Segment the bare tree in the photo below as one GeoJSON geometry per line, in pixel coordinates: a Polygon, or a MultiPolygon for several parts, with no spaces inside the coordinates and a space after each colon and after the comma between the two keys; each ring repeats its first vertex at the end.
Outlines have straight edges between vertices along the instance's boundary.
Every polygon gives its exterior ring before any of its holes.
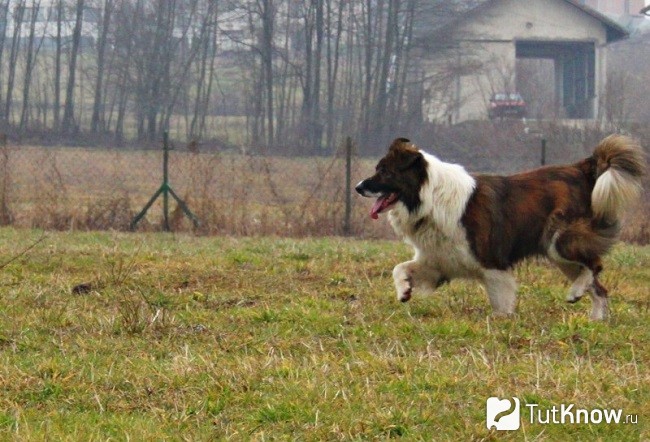
{"type": "Polygon", "coordinates": [[[16,72],[18,54],[19,52],[21,38],[20,37],[25,9],[25,0],[21,0],[15,4],[13,14],[14,28],[12,36],[12,41],[9,62],[9,69],[4,111],[4,119],[10,122],[11,120],[11,110],[13,99],[14,84],[16,72]]]}
{"type": "Polygon", "coordinates": [[[81,41],[81,34],[84,6],[84,0],[77,0],[76,5],[76,15],[75,24],[72,37],[72,43],[68,73],[64,111],[62,123],[62,130],[67,133],[71,133],[75,130],[74,111],[74,95],[75,79],[77,64],[77,58],[81,41]]]}
{"type": "Polygon", "coordinates": [[[193,116],[189,128],[188,138],[202,137],[205,127],[205,120],[211,92],[214,75],[215,63],[217,46],[216,42],[217,22],[217,1],[212,1],[208,3],[208,8],[203,18],[198,37],[198,42],[200,53],[198,80],[197,83],[197,89],[194,102],[193,116]]]}
{"type": "Polygon", "coordinates": [[[274,83],[275,79],[274,58],[276,51],[274,40],[276,32],[276,17],[280,0],[247,0],[236,3],[231,11],[240,11],[247,24],[248,38],[234,37],[234,41],[246,49],[240,52],[239,63],[249,74],[249,80],[245,84],[245,92],[247,96],[247,123],[252,144],[257,145],[262,144],[268,147],[273,146],[275,137],[275,110],[274,83]]]}
{"type": "Polygon", "coordinates": [[[302,91],[303,99],[302,103],[301,134],[307,149],[313,152],[318,152],[320,147],[322,135],[322,128],[320,120],[321,63],[323,54],[324,28],[324,7],[323,0],[311,0],[304,5],[303,15],[304,57],[302,83],[302,91]]]}
{"type": "MultiPolygon", "coordinates": [[[[132,31],[135,75],[135,94],[137,109],[136,117],[138,137],[153,140],[160,133],[161,127],[166,125],[170,109],[170,102],[172,108],[177,96],[175,86],[181,83],[172,83],[172,68],[180,59],[179,50],[185,43],[186,35],[193,12],[184,11],[180,6],[179,0],[157,0],[153,3],[146,5],[138,3],[134,12],[136,28],[132,31]],[[175,32],[180,29],[181,33],[180,38],[175,38],[175,32]],[[176,18],[184,23],[177,26],[176,18]]],[[[183,76],[187,68],[186,59],[178,75],[183,76]]],[[[194,10],[195,1],[189,9],[194,10]]]]}
{"type": "MultiPolygon", "coordinates": [[[[0,66],[2,66],[2,60],[3,58],[6,39],[6,25],[8,17],[9,11],[9,4],[10,0],[5,0],[0,3],[0,22],[6,24],[0,28],[3,30],[0,33],[0,66]]],[[[2,75],[4,70],[0,68],[0,103],[2,100],[2,75]]],[[[2,114],[2,112],[0,108],[0,118],[2,114]]]]}
{"type": "Polygon", "coordinates": [[[32,3],[31,10],[30,25],[25,64],[22,101],[22,108],[19,126],[19,130],[22,132],[26,126],[29,114],[29,106],[30,102],[29,98],[35,60],[37,56],[44,39],[44,35],[41,35],[36,48],[34,46],[36,35],[35,29],[37,21],[43,21],[45,15],[41,9],[41,1],[39,0],[32,3]]]}
{"type": "MultiPolygon", "coordinates": [[[[243,138],[255,146],[277,148],[284,144],[291,153],[322,154],[335,145],[340,132],[361,139],[360,147],[371,149],[393,132],[422,117],[420,103],[426,92],[414,40],[415,29],[422,20],[421,11],[427,7],[434,14],[458,2],[422,0],[231,0],[93,0],[53,0],[51,26],[47,28],[55,49],[44,63],[36,35],[21,40],[21,26],[39,29],[24,11],[25,0],[16,0],[14,37],[4,53],[0,39],[0,60],[4,60],[7,82],[3,82],[2,117],[10,118],[14,94],[23,94],[20,128],[27,130],[35,121],[31,114],[35,108],[41,121],[59,131],[113,132],[118,141],[130,135],[131,120],[139,138],[153,140],[175,123],[178,133],[194,139],[216,135],[206,120],[211,111],[224,112],[224,97],[236,97],[244,109],[247,127],[243,138]],[[98,22],[94,55],[84,47],[88,22],[82,28],[85,6],[100,6],[101,18],[98,22]],[[218,47],[226,34],[233,40],[226,50],[218,47]],[[54,121],[47,121],[49,100],[53,103],[54,121]],[[234,79],[230,65],[234,60],[240,76],[234,79]],[[220,28],[226,19],[232,21],[230,31],[220,28]],[[15,79],[18,71],[27,73],[20,82],[15,79]],[[38,70],[53,66],[53,73],[38,70]],[[89,120],[83,118],[87,108],[89,120]]],[[[428,82],[440,90],[434,93],[448,93],[453,61],[451,57],[445,74],[428,82]]],[[[0,9],[7,5],[9,0],[0,0],[0,9]]]]}
{"type": "Polygon", "coordinates": [[[274,48],[273,44],[275,21],[275,9],[273,0],[256,0],[262,24],[262,30],[260,38],[260,51],[262,64],[263,80],[265,88],[266,102],[266,116],[267,120],[266,135],[267,137],[266,142],[268,148],[274,145],[274,122],[273,69],[273,58],[274,48]]]}
{"type": "Polygon", "coordinates": [[[339,0],[336,4],[337,9],[336,13],[335,30],[334,29],[333,19],[335,12],[333,6],[333,0],[327,0],[326,28],[327,28],[326,50],[327,68],[327,108],[326,131],[326,145],[331,147],[334,143],[334,133],[336,129],[336,122],[334,118],[334,111],[336,87],[340,62],[341,39],[343,34],[343,14],[345,7],[345,0],[339,0]]]}
{"type": "Polygon", "coordinates": [[[93,112],[91,119],[91,132],[96,133],[100,128],[104,131],[104,118],[102,94],[105,71],[105,64],[107,41],[114,5],[114,0],[105,0],[102,9],[102,21],[97,46],[97,67],[94,92],[93,112]]]}
{"type": "Polygon", "coordinates": [[[116,61],[116,75],[114,87],[114,95],[117,108],[117,112],[114,130],[116,141],[121,142],[124,138],[124,133],[125,121],[127,117],[127,107],[129,103],[129,98],[133,94],[135,87],[134,75],[132,71],[133,65],[139,63],[138,58],[134,57],[135,51],[135,39],[133,31],[136,27],[141,14],[142,2],[137,2],[133,4],[126,2],[118,2],[119,7],[116,12],[116,18],[114,39],[117,52],[119,56],[116,61]]]}
{"type": "Polygon", "coordinates": [[[58,130],[60,127],[61,93],[61,59],[63,44],[62,30],[64,17],[64,4],[63,0],[57,0],[55,11],[56,26],[55,45],[55,50],[54,83],[54,128],[58,130]]]}

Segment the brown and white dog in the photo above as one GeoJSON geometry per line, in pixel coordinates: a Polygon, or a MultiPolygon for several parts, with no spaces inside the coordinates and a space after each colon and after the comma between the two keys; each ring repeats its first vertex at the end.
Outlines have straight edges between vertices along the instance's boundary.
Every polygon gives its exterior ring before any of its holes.
{"type": "Polygon", "coordinates": [[[604,139],[596,148],[592,156],[572,165],[550,166],[510,176],[478,175],[470,174],[460,165],[447,163],[417,148],[407,139],[397,138],[376,167],[376,173],[358,184],[355,189],[363,196],[377,198],[369,214],[376,220],[380,213],[388,211],[388,218],[395,232],[415,249],[415,258],[394,267],[393,276],[398,299],[404,303],[410,299],[414,288],[434,288],[454,278],[475,278],[485,285],[494,314],[514,314],[516,302],[516,282],[511,270],[518,261],[533,255],[547,256],[572,282],[567,301],[577,302],[588,289],[593,302],[591,318],[597,320],[606,318],[608,313],[607,292],[597,278],[603,268],[601,258],[617,240],[622,212],[640,193],[645,164],[644,152],[635,141],[625,136],[613,135],[604,139]]]}

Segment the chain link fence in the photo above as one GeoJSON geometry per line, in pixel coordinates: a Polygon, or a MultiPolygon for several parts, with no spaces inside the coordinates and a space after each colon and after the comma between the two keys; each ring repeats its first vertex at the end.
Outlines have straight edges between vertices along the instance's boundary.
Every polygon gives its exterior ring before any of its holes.
{"type": "MultiPolygon", "coordinates": [[[[368,215],[369,203],[355,195],[346,200],[355,183],[373,172],[376,159],[350,156],[350,172],[346,177],[346,152],[353,153],[343,142],[330,157],[287,157],[243,154],[235,150],[213,150],[196,143],[182,144],[170,143],[169,160],[169,184],[200,221],[197,228],[170,197],[168,225],[172,231],[191,231],[201,234],[298,236],[347,234],[372,238],[395,237],[386,222],[370,222],[368,215]]],[[[62,230],[129,230],[135,217],[163,183],[163,143],[148,149],[49,147],[18,145],[2,137],[0,141],[0,224],[62,230]]],[[[579,130],[558,126],[531,129],[511,124],[484,124],[471,126],[425,128],[412,138],[416,143],[447,161],[458,162],[474,172],[510,173],[538,167],[542,161],[542,140],[546,140],[545,163],[550,164],[569,163],[588,156],[606,133],[583,128],[579,130]]],[[[646,190],[643,204],[632,211],[623,234],[626,239],[642,242],[650,241],[649,209],[650,201],[646,190]]],[[[137,226],[138,231],[158,231],[164,228],[162,198],[158,198],[137,226]]],[[[648,140],[642,137],[642,144],[648,146],[648,140]]]]}
{"type": "MultiPolygon", "coordinates": [[[[346,219],[346,151],[344,143],[331,157],[290,158],[248,155],[233,151],[204,151],[195,143],[181,145],[177,143],[169,150],[169,185],[199,219],[199,225],[195,226],[173,199],[169,199],[169,229],[176,231],[193,231],[202,234],[303,236],[348,234],[370,236],[384,236],[388,230],[377,225],[363,226],[365,211],[349,210],[350,219],[346,219]]],[[[5,137],[0,158],[0,222],[5,225],[62,230],[129,230],[135,217],[163,183],[163,157],[162,140],[159,147],[146,149],[88,148],[26,146],[7,143],[5,137]]],[[[158,198],[137,225],[139,231],[161,230],[164,226],[163,198],[158,198]]],[[[373,169],[372,161],[350,156],[350,180],[362,176],[373,169]]],[[[359,201],[351,197],[352,206],[359,201]]]]}

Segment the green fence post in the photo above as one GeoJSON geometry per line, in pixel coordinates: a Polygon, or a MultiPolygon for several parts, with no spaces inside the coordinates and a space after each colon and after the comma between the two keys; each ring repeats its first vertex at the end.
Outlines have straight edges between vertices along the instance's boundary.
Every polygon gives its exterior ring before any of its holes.
{"type": "Polygon", "coordinates": [[[169,161],[169,144],[168,131],[163,132],[163,183],[132,221],[130,227],[131,230],[135,230],[137,223],[145,216],[147,211],[161,194],[163,195],[163,230],[167,232],[171,230],[169,223],[169,195],[171,195],[188,218],[192,221],[195,228],[200,225],[198,218],[193,214],[182,199],[174,192],[169,183],[169,175],[168,171],[169,161]]]}

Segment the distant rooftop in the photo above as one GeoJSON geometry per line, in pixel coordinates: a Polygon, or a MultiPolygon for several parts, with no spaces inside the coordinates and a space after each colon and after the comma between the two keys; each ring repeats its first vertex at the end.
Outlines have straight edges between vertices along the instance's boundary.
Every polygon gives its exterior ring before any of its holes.
{"type": "MultiPolygon", "coordinates": [[[[475,14],[480,14],[482,9],[487,8],[489,4],[497,0],[454,0],[441,3],[433,2],[431,6],[423,6],[416,19],[416,40],[424,39],[434,34],[447,35],[443,31],[451,28],[456,24],[475,14]]],[[[563,0],[603,23],[607,29],[607,38],[609,43],[630,36],[641,25],[646,26],[647,24],[632,22],[633,16],[619,17],[615,18],[602,13],[584,4],[578,0],[563,0]]],[[[636,19],[649,21],[640,15],[636,15],[636,19]]]]}
{"type": "Polygon", "coordinates": [[[610,19],[617,22],[621,26],[626,29],[630,36],[633,37],[650,32],[650,18],[640,15],[609,15],[610,19]]]}

